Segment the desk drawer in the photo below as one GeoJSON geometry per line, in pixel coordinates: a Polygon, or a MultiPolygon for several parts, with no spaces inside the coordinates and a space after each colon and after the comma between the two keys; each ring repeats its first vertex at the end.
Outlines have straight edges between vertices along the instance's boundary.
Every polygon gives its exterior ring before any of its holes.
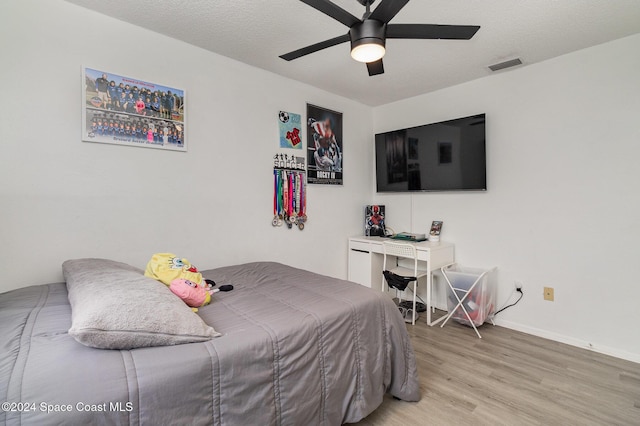
{"type": "Polygon", "coordinates": [[[350,241],[349,245],[349,249],[352,250],[363,252],[370,253],[371,249],[371,247],[370,243],[366,242],[354,241],[350,241]]]}
{"type": "Polygon", "coordinates": [[[423,261],[429,261],[429,254],[427,251],[423,250],[417,250],[417,256],[418,260],[423,261]]]}

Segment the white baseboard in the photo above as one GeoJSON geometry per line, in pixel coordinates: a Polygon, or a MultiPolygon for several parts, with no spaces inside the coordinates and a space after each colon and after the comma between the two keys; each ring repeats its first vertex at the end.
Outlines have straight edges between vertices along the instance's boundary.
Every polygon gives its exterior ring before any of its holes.
{"type": "Polygon", "coordinates": [[[636,354],[605,346],[595,345],[589,342],[559,334],[509,321],[505,321],[497,318],[494,320],[497,325],[525,333],[577,347],[637,363],[640,363],[640,354],[636,354]]]}

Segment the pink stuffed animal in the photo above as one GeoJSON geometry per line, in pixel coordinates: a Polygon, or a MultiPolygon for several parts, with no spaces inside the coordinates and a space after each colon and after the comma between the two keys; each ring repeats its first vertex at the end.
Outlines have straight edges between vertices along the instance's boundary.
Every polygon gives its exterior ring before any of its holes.
{"type": "Polygon", "coordinates": [[[209,290],[209,289],[199,285],[192,281],[182,278],[172,280],[169,287],[172,292],[179,297],[189,306],[193,308],[195,312],[198,308],[206,305],[211,302],[211,295],[219,291],[229,291],[233,289],[233,285],[223,285],[218,289],[209,290]]]}
{"type": "Polygon", "coordinates": [[[180,278],[172,281],[169,287],[172,292],[183,300],[188,306],[197,308],[209,304],[211,300],[211,292],[192,281],[180,278]]]}

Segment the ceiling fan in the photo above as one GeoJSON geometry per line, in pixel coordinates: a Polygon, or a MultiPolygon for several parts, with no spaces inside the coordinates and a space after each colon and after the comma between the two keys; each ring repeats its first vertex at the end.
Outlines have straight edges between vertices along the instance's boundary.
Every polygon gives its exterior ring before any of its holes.
{"type": "Polygon", "coordinates": [[[377,8],[371,13],[370,6],[377,0],[356,0],[367,8],[362,19],[360,19],[328,0],[300,0],[310,6],[349,27],[349,33],[284,54],[279,57],[288,61],[349,41],[351,42],[351,57],[357,61],[366,63],[368,71],[370,76],[384,73],[382,58],[385,53],[385,43],[387,38],[404,39],[445,39],[470,40],[480,27],[469,25],[404,24],[389,24],[390,20],[407,4],[409,0],[382,0],[377,8]]]}

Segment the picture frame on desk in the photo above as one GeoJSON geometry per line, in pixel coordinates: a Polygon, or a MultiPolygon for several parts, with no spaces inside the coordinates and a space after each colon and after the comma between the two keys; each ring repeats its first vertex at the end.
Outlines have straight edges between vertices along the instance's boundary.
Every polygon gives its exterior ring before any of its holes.
{"type": "Polygon", "coordinates": [[[431,228],[429,234],[429,240],[432,241],[440,241],[440,236],[443,224],[443,221],[442,221],[437,220],[432,222],[431,228]]]}

